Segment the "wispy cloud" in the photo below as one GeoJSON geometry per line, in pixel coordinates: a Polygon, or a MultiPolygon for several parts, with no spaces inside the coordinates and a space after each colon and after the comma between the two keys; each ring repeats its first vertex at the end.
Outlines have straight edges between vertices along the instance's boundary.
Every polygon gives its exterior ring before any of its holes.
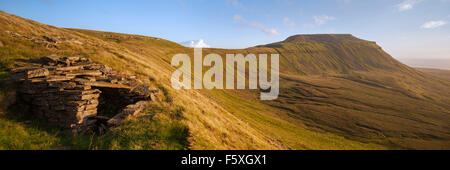
{"type": "Polygon", "coordinates": [[[351,0],[337,0],[338,3],[342,3],[347,4],[351,2],[351,0]]]}
{"type": "Polygon", "coordinates": [[[287,26],[293,28],[291,27],[295,27],[296,23],[289,18],[288,17],[284,17],[286,18],[283,18],[283,24],[287,26]]]}
{"type": "Polygon", "coordinates": [[[289,6],[294,4],[294,1],[292,0],[276,0],[276,1],[278,4],[287,5],[289,6]]]}
{"type": "Polygon", "coordinates": [[[245,9],[245,6],[238,0],[227,0],[228,3],[232,5],[230,6],[232,6],[237,9],[245,9]]]}
{"type": "Polygon", "coordinates": [[[404,11],[413,9],[415,6],[421,2],[423,1],[421,0],[406,0],[401,3],[396,5],[396,6],[399,12],[400,11],[404,11]]]}
{"type": "Polygon", "coordinates": [[[182,8],[186,8],[187,7],[185,2],[182,0],[178,0],[178,2],[182,8]]]}
{"type": "Polygon", "coordinates": [[[332,16],[322,15],[320,16],[313,16],[313,18],[315,22],[316,25],[322,25],[327,23],[327,22],[335,19],[336,18],[332,16]]]}
{"type": "Polygon", "coordinates": [[[234,17],[234,21],[242,25],[247,27],[256,29],[261,31],[267,34],[272,35],[279,35],[279,34],[276,29],[270,29],[265,27],[265,26],[258,22],[249,22],[244,19],[241,15],[235,15],[234,17]]]}
{"type": "Polygon", "coordinates": [[[198,40],[194,40],[182,42],[180,44],[187,47],[198,48],[210,48],[211,46],[205,43],[206,42],[202,39],[198,40]]]}
{"type": "Polygon", "coordinates": [[[437,21],[430,21],[425,23],[420,27],[426,29],[431,29],[440,27],[446,24],[446,22],[441,20],[437,21]]]}

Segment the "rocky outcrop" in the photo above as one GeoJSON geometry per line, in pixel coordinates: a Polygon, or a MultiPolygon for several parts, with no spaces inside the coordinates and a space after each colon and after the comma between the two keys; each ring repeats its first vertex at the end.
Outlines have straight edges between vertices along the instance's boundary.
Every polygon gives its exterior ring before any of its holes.
{"type": "Polygon", "coordinates": [[[70,38],[62,36],[48,36],[50,35],[34,36],[36,35],[31,36],[23,35],[19,33],[6,30],[5,32],[11,36],[11,37],[16,38],[27,40],[32,42],[50,49],[58,49],[58,45],[62,43],[73,43],[82,45],[83,43],[78,40],[74,38],[70,38]]]}
{"type": "Polygon", "coordinates": [[[77,132],[92,131],[101,133],[105,132],[108,128],[120,125],[128,116],[133,116],[145,109],[146,103],[154,98],[154,94],[159,91],[153,90],[147,85],[138,80],[135,76],[128,75],[114,70],[105,65],[92,62],[90,59],[78,57],[63,57],[53,55],[23,62],[15,62],[16,68],[13,69],[13,79],[16,80],[18,92],[18,102],[28,107],[31,114],[44,119],[50,123],[63,127],[72,128],[77,132]],[[109,109],[112,107],[116,109],[109,109]]]}

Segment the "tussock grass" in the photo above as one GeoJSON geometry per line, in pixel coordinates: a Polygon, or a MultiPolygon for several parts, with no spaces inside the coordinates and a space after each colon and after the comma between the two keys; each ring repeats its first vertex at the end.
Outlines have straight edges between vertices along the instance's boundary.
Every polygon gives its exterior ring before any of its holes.
{"type": "Polygon", "coordinates": [[[17,114],[23,111],[12,108],[6,113],[0,114],[0,149],[30,150],[43,149],[49,150],[54,149],[106,150],[121,150],[125,149],[130,150],[156,150],[160,149],[165,150],[180,150],[189,149],[188,137],[189,137],[189,129],[183,122],[183,116],[184,108],[180,106],[174,106],[162,103],[152,103],[141,117],[129,119],[122,127],[108,131],[104,136],[98,136],[94,134],[80,134],[73,136],[69,131],[60,129],[46,124],[45,120],[40,120],[27,115],[17,114]]]}
{"type": "Polygon", "coordinates": [[[23,122],[21,121],[6,119],[2,116],[0,116],[0,150],[8,150],[15,149],[24,150],[22,149],[28,150],[33,149],[31,150],[42,149],[53,149],[55,145],[59,142],[58,138],[50,134],[46,131],[38,128],[31,128],[23,122]]]}
{"type": "Polygon", "coordinates": [[[189,129],[181,120],[185,119],[182,116],[184,109],[180,106],[175,106],[159,103],[151,103],[144,116],[132,119],[128,121],[124,125],[119,128],[114,129],[101,137],[87,135],[75,137],[73,141],[73,149],[87,149],[130,150],[182,150],[190,148],[187,140],[189,136],[189,129]],[[85,143],[89,140],[89,144],[85,143]]]}

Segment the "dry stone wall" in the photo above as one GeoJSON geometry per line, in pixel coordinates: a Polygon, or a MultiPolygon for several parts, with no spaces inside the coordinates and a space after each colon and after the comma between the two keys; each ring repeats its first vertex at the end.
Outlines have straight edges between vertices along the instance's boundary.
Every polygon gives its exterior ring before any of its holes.
{"type": "Polygon", "coordinates": [[[73,128],[80,131],[91,130],[103,132],[110,127],[120,125],[123,120],[128,116],[136,115],[136,112],[141,112],[145,106],[146,102],[151,101],[155,94],[159,90],[153,90],[148,86],[139,81],[136,77],[112,70],[108,66],[92,62],[90,59],[78,57],[62,57],[53,55],[23,62],[15,62],[16,68],[13,69],[13,78],[17,82],[18,102],[28,106],[31,114],[44,119],[51,123],[62,127],[73,128]],[[98,115],[100,106],[106,104],[117,106],[123,110],[115,110],[115,116],[98,115]]]}

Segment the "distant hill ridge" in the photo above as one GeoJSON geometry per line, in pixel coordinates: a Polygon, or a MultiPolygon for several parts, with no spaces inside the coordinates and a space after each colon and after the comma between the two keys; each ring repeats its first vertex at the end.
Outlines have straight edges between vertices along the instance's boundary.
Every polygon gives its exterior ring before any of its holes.
{"type": "Polygon", "coordinates": [[[286,66],[284,71],[295,73],[311,74],[334,73],[347,73],[351,71],[368,71],[376,69],[383,69],[395,71],[400,71],[411,72],[412,70],[391,57],[391,56],[382,50],[382,48],[372,41],[368,41],[357,38],[350,34],[309,34],[305,35],[297,35],[289,37],[283,41],[257,47],[266,47],[273,48],[282,55],[281,65],[286,66]]]}

